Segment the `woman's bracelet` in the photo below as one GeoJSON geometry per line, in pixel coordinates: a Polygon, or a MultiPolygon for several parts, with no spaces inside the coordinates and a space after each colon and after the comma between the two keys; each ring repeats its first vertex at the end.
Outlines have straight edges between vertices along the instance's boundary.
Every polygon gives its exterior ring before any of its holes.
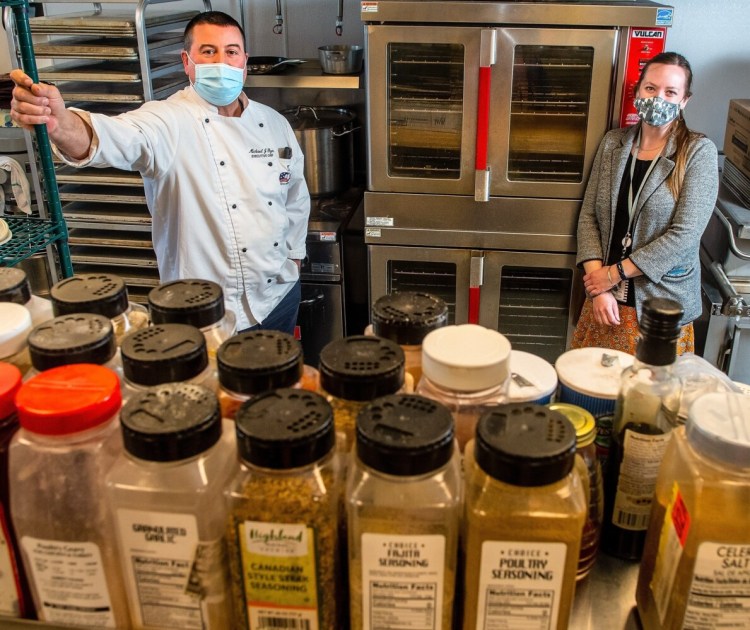
{"type": "Polygon", "coordinates": [[[614,287],[616,283],[613,282],[611,276],[611,264],[607,269],[607,277],[610,284],[610,287],[614,287]]]}
{"type": "Polygon", "coordinates": [[[627,276],[626,276],[622,262],[623,261],[619,261],[615,263],[618,273],[620,277],[620,282],[627,280],[627,276]]]}

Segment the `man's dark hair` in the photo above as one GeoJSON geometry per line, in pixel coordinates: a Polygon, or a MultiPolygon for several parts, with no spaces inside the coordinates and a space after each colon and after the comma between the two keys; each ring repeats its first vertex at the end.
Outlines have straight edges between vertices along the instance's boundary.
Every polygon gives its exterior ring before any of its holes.
{"type": "Polygon", "coordinates": [[[192,45],[192,36],[194,27],[200,24],[208,24],[225,27],[236,27],[240,32],[242,36],[243,46],[245,39],[245,35],[244,31],[238,22],[232,17],[224,12],[216,11],[206,11],[198,14],[192,18],[185,28],[183,37],[184,41],[184,49],[189,52],[192,45]]]}

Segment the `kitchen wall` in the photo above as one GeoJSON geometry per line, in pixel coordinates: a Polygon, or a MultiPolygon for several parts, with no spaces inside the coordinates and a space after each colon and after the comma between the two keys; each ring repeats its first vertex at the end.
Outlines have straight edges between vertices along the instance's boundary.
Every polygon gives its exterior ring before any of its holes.
{"type": "MultiPolygon", "coordinates": [[[[705,132],[721,149],[729,100],[733,98],[750,98],[750,38],[746,37],[750,6],[747,0],[725,0],[710,2],[703,0],[664,0],[675,7],[675,25],[668,33],[667,47],[682,53],[691,61],[695,75],[694,94],[686,112],[689,126],[705,132]]],[[[284,34],[272,34],[276,11],[276,0],[245,0],[248,15],[246,21],[251,54],[316,58],[318,46],[335,43],[362,43],[362,25],[359,19],[359,0],[344,0],[344,24],[342,37],[337,37],[334,31],[338,0],[281,0],[284,17],[284,34]]],[[[239,0],[213,0],[213,7],[239,16],[239,0]]],[[[10,65],[4,33],[0,33],[0,73],[9,71],[10,65]]]]}

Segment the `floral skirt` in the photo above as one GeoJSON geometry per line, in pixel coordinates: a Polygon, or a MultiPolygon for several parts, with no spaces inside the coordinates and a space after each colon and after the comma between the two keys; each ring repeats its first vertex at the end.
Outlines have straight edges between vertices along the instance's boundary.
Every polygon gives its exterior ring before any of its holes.
{"type": "MultiPolygon", "coordinates": [[[[597,323],[594,318],[591,299],[586,299],[573,336],[571,348],[598,347],[619,350],[635,356],[637,341],[640,335],[635,308],[619,305],[620,324],[615,326],[603,325],[597,323]]],[[[677,354],[690,353],[694,352],[694,332],[692,323],[683,326],[677,345],[677,354]]]]}

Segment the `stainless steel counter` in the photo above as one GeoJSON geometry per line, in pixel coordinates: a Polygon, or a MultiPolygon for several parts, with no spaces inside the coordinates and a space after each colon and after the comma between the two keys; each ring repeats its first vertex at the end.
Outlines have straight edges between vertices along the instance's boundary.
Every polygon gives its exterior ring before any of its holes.
{"type": "MultiPolygon", "coordinates": [[[[641,626],[635,608],[635,590],[639,564],[623,561],[601,554],[591,574],[578,585],[569,630],[640,630],[641,626]]],[[[53,630],[66,630],[62,627],[44,624],[37,622],[23,621],[0,618],[0,630],[29,630],[35,628],[53,630]]]]}

